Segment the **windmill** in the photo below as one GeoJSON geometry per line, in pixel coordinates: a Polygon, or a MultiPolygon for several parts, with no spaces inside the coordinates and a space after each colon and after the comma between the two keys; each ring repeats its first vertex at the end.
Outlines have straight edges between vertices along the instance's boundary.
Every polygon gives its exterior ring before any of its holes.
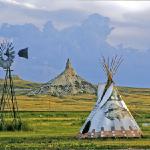
{"type": "Polygon", "coordinates": [[[113,78],[116,73],[116,72],[122,61],[121,57],[114,56],[110,61],[109,57],[107,60],[106,58],[102,57],[102,63],[103,69],[106,74],[107,78],[107,82],[103,84],[99,84],[98,89],[98,98],[96,104],[83,125],[80,130],[79,137],[80,138],[97,138],[118,137],[141,137],[142,133],[139,127],[126,105],[118,91],[114,81],[113,82],[113,78]]]}
{"type": "MultiPolygon", "coordinates": [[[[22,123],[20,115],[19,115],[17,102],[15,94],[14,85],[12,75],[12,71],[11,66],[14,61],[15,55],[14,47],[12,42],[4,41],[0,43],[0,66],[5,72],[5,77],[1,95],[0,102],[0,126],[1,130],[20,130],[22,125],[22,123]]],[[[20,57],[24,57],[27,58],[28,51],[24,49],[22,50],[20,50],[18,54],[20,57]]]]}

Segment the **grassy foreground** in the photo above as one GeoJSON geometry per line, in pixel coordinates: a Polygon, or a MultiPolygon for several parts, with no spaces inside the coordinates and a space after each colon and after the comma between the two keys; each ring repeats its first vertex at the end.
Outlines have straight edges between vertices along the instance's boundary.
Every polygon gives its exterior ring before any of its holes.
{"type": "Polygon", "coordinates": [[[138,123],[142,130],[144,134],[144,138],[136,139],[100,139],[78,140],[76,137],[81,127],[92,108],[96,100],[96,96],[90,95],[84,95],[61,97],[61,98],[46,96],[47,95],[42,96],[30,97],[23,95],[17,96],[20,113],[22,120],[28,123],[30,127],[30,131],[12,132],[0,132],[0,149],[5,150],[17,150],[27,149],[40,150],[42,149],[47,150],[58,150],[77,149],[79,150],[84,149],[88,150],[101,149],[150,149],[150,109],[149,111],[150,103],[150,89],[139,89],[121,88],[120,91],[128,107],[138,123]]]}
{"type": "Polygon", "coordinates": [[[149,118],[144,114],[143,115],[143,119],[141,120],[140,118],[136,117],[136,119],[144,132],[144,138],[138,139],[106,139],[80,140],[76,139],[76,136],[79,131],[80,128],[89,112],[22,112],[21,115],[23,119],[23,121],[27,121],[30,125],[31,131],[13,132],[1,132],[0,137],[0,149],[15,149],[36,149],[34,150],[41,149],[53,149],[51,150],[60,149],[80,149],[116,149],[116,148],[120,149],[125,148],[150,149],[150,128],[144,125],[145,122],[150,122],[149,118]]]}

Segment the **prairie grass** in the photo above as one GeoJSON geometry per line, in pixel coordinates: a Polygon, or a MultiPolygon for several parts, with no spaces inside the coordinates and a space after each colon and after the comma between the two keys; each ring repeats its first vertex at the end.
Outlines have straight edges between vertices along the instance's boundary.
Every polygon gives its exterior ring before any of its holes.
{"type": "Polygon", "coordinates": [[[143,118],[142,121],[139,116],[136,116],[136,119],[142,130],[144,134],[144,138],[128,139],[122,138],[124,139],[115,138],[117,139],[94,139],[78,140],[76,137],[82,125],[89,113],[89,111],[52,111],[54,112],[40,111],[36,112],[30,111],[26,111],[24,112],[20,112],[23,121],[28,121],[28,123],[32,129],[31,131],[11,132],[1,132],[0,137],[0,149],[37,149],[35,150],[48,149],[56,150],[60,149],[64,150],[69,149],[125,149],[129,148],[136,149],[150,149],[150,130],[149,126],[145,126],[144,124],[145,122],[150,124],[150,116],[146,116],[146,118],[144,114],[141,114],[143,118]]]}
{"type": "Polygon", "coordinates": [[[25,95],[17,95],[18,105],[19,105],[20,115],[23,121],[27,122],[30,126],[32,130],[28,131],[24,131],[6,132],[4,131],[0,133],[0,149],[17,150],[15,149],[22,150],[26,149],[41,150],[41,149],[48,150],[65,150],[69,149],[73,150],[75,149],[79,150],[86,149],[84,150],[113,149],[150,149],[150,94],[150,89],[140,89],[124,88],[120,87],[119,90],[124,100],[143,132],[144,136],[143,138],[139,138],[127,139],[124,138],[120,139],[119,138],[113,139],[94,139],[78,140],[76,137],[81,127],[96,101],[96,96],[87,94],[83,95],[71,96],[67,96],[59,98],[57,97],[52,97],[48,95],[40,95],[32,97],[29,97],[25,95]]]}

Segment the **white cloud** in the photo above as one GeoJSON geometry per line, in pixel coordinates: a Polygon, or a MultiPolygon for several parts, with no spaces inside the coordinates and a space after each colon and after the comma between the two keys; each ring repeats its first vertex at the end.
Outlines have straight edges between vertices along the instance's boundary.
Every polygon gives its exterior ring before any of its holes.
{"type": "Polygon", "coordinates": [[[148,39],[150,39],[150,28],[148,29],[136,27],[118,27],[116,28],[115,28],[109,36],[108,38],[108,42],[113,46],[116,46],[120,44],[120,43],[123,44],[124,47],[131,47],[141,50],[149,49],[150,48],[150,44],[148,39]]]}
{"type": "Polygon", "coordinates": [[[22,2],[15,0],[0,0],[0,2],[2,2],[10,4],[19,6],[24,7],[26,7],[32,9],[36,9],[36,6],[34,5],[29,2],[22,2]]]}
{"type": "Polygon", "coordinates": [[[135,12],[140,11],[145,11],[145,10],[150,8],[150,5],[148,1],[137,1],[139,2],[135,1],[114,1],[114,4],[118,5],[118,7],[122,7],[121,8],[126,10],[135,12]]]}
{"type": "Polygon", "coordinates": [[[149,38],[150,32],[150,19],[149,15],[150,11],[150,1],[117,1],[85,0],[30,0],[0,0],[0,4],[4,4],[5,9],[1,9],[0,22],[7,22],[11,24],[15,24],[32,23],[39,27],[40,27],[47,21],[52,19],[52,20],[59,28],[64,27],[78,23],[78,21],[83,21],[81,20],[86,18],[79,14],[79,19],[74,21],[68,19],[62,20],[64,16],[61,16],[54,12],[62,10],[74,10],[74,11],[87,14],[96,13],[109,17],[111,21],[111,25],[115,27],[115,29],[109,37],[108,41],[113,45],[122,43],[127,46],[131,46],[135,48],[149,48],[148,39],[143,40],[142,37],[149,38]],[[52,17],[51,13],[59,17],[52,17]]]}

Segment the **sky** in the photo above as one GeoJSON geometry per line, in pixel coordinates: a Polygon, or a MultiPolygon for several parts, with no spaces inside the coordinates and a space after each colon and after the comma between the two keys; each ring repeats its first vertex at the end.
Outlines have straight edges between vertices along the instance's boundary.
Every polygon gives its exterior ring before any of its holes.
{"type": "MultiPolygon", "coordinates": [[[[149,43],[150,35],[150,1],[115,1],[107,0],[109,1],[93,0],[0,0],[0,25],[7,23],[11,25],[21,25],[31,23],[37,27],[41,32],[48,21],[52,21],[52,23],[57,30],[65,32],[65,28],[67,30],[71,27],[75,26],[79,26],[92,14],[96,13],[102,16],[109,18],[109,24],[112,29],[110,33],[107,36],[106,42],[107,42],[113,47],[118,47],[129,50],[128,48],[132,49],[133,51],[140,52],[140,55],[138,53],[138,57],[141,55],[141,58],[134,60],[136,61],[132,64],[131,63],[132,69],[134,63],[137,67],[136,72],[146,71],[150,64],[149,61],[148,54],[146,58],[146,53],[150,51],[150,41],[149,43]],[[139,67],[148,62],[146,66],[144,66],[140,71],[139,67]],[[144,63],[140,65],[140,61],[144,63]]],[[[132,79],[134,78],[134,74],[132,73],[130,82],[131,84],[127,83],[127,85],[133,86],[137,86],[148,87],[150,81],[146,82],[148,79],[148,75],[141,74],[137,77],[137,81],[140,81],[140,77],[146,79],[136,85],[134,81],[132,85],[132,79]]],[[[57,73],[62,69],[55,67],[57,73]]],[[[121,83],[126,83],[125,76],[121,79],[125,81],[121,83]]],[[[91,79],[93,77],[87,77],[89,80],[96,81],[91,79]]],[[[81,74],[85,74],[81,70],[81,74]]],[[[2,38],[0,34],[0,40],[2,38]]],[[[129,61],[132,63],[132,60],[129,61]]],[[[129,72],[129,66],[128,69],[129,72]]]]}
{"type": "Polygon", "coordinates": [[[72,26],[74,24],[78,24],[90,14],[93,13],[98,13],[105,16],[109,17],[111,19],[111,23],[114,29],[108,38],[108,42],[114,46],[119,45],[117,44],[122,44],[126,47],[130,46],[140,50],[149,49],[150,45],[148,40],[144,40],[150,38],[150,14],[149,16],[150,10],[150,1],[115,1],[87,0],[29,0],[0,0],[1,11],[0,18],[0,23],[6,22],[12,24],[16,24],[33,23],[41,29],[45,22],[46,22],[50,19],[53,21],[55,26],[60,29],[68,26],[72,26]],[[65,18],[65,13],[67,13],[67,10],[70,10],[75,14],[73,19],[67,16],[67,14],[65,18]],[[80,15],[80,18],[75,12],[82,15],[80,15]],[[62,11],[62,15],[58,13],[62,11]],[[44,15],[46,17],[40,17],[44,15]],[[62,10],[66,10],[65,12],[62,10]]]}

